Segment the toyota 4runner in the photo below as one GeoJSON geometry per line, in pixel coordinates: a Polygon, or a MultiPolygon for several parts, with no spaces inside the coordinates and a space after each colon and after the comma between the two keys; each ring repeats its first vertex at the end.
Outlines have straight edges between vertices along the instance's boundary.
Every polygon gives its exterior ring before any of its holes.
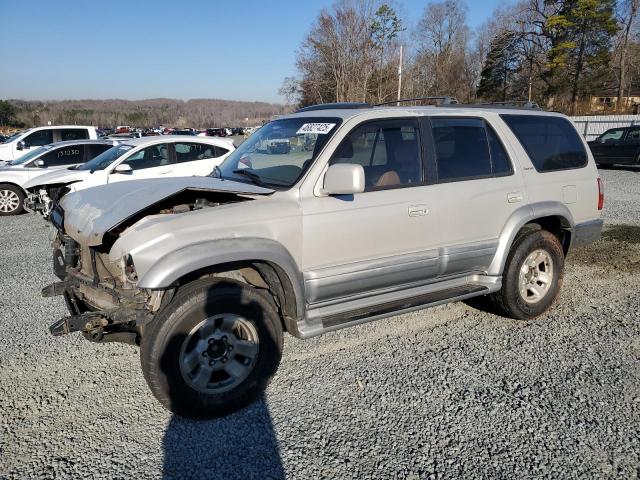
{"type": "Polygon", "coordinates": [[[359,104],[334,104],[310,107],[272,121],[253,134],[209,176],[125,181],[67,194],[52,208],[54,269],[60,281],[44,288],[44,296],[63,295],[71,314],[49,327],[54,336],[78,331],[94,342],[120,341],[140,345],[142,371],[154,396],[167,408],[181,416],[207,418],[237,410],[259,396],[280,364],[284,331],[300,339],[433,305],[479,297],[498,315],[525,320],[544,314],[556,300],[562,282],[565,257],[572,247],[597,240],[601,233],[602,185],[587,145],[564,115],[531,109],[460,105],[417,107],[375,107],[359,104]],[[288,150],[275,155],[260,148],[270,138],[288,139],[288,150]]]}

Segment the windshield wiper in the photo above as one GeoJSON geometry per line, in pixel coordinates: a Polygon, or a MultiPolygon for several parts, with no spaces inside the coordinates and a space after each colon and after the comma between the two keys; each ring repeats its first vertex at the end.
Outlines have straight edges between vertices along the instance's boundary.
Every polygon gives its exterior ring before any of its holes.
{"type": "Polygon", "coordinates": [[[248,169],[237,169],[232,172],[233,173],[239,175],[243,175],[251,179],[254,184],[261,187],[265,187],[264,183],[261,179],[259,175],[253,172],[248,169]]]}
{"type": "Polygon", "coordinates": [[[222,180],[224,180],[223,175],[222,177],[222,172],[219,166],[217,165],[215,165],[211,175],[213,178],[218,178],[222,180]]]}

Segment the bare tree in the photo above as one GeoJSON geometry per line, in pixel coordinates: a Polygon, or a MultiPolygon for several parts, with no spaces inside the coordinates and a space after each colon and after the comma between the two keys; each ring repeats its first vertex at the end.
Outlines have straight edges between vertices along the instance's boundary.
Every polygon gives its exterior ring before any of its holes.
{"type": "Polygon", "coordinates": [[[640,0],[623,0],[619,15],[619,21],[622,25],[618,63],[618,85],[616,109],[622,109],[623,100],[627,69],[629,69],[628,60],[629,41],[633,26],[636,21],[640,0]]]}

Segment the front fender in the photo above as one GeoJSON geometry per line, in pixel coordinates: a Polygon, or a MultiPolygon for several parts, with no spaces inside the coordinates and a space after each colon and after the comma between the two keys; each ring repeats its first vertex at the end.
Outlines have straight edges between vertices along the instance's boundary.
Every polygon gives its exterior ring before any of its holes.
{"type": "Polygon", "coordinates": [[[517,234],[524,225],[536,219],[553,216],[558,217],[567,229],[572,229],[575,223],[572,215],[567,206],[559,202],[541,202],[523,206],[512,213],[504,226],[499,238],[499,242],[497,250],[492,262],[489,267],[487,273],[489,275],[502,275],[506,260],[514,240],[517,234]]]}
{"type": "Polygon", "coordinates": [[[261,261],[270,263],[280,268],[287,276],[295,294],[297,318],[301,318],[304,314],[304,295],[302,275],[295,261],[287,249],[281,244],[273,240],[261,238],[253,238],[240,238],[213,240],[186,246],[169,253],[151,265],[141,277],[138,283],[138,288],[149,289],[162,289],[170,287],[180,278],[192,272],[208,267],[230,262],[249,261],[261,261]]]}

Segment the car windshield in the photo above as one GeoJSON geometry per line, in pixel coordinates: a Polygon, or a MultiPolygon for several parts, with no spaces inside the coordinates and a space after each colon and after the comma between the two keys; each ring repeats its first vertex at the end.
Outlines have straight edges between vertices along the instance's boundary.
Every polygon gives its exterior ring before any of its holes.
{"type": "Polygon", "coordinates": [[[102,170],[106,168],[117,159],[124,154],[133,148],[131,145],[118,145],[110,148],[94,158],[90,161],[78,167],[78,170],[89,170],[93,171],[102,170]]]}
{"type": "Polygon", "coordinates": [[[212,174],[221,178],[260,185],[277,189],[285,189],[293,186],[315,159],[321,150],[337,129],[341,121],[339,118],[322,118],[300,117],[272,121],[253,134],[232,153],[212,174]]]}
{"type": "Polygon", "coordinates": [[[8,165],[19,165],[24,164],[33,159],[39,156],[43,153],[47,151],[48,149],[44,147],[38,147],[33,149],[29,150],[29,152],[22,156],[9,162],[8,161],[8,165]]]}
{"type": "Polygon", "coordinates": [[[6,138],[3,143],[8,143],[14,140],[23,134],[28,132],[30,130],[24,130],[15,133],[12,135],[6,138]]]}

